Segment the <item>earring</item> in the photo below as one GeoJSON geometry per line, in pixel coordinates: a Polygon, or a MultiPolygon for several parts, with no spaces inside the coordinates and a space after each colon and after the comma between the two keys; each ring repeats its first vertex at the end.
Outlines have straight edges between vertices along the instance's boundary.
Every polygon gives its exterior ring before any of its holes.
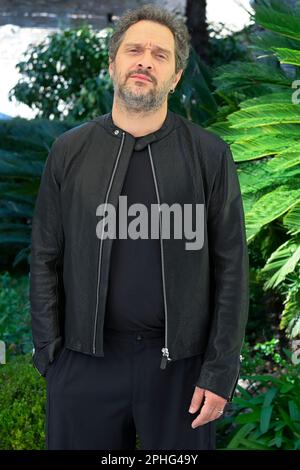
{"type": "Polygon", "coordinates": [[[174,93],[175,90],[172,88],[171,90],[170,88],[170,93],[174,93]]]}

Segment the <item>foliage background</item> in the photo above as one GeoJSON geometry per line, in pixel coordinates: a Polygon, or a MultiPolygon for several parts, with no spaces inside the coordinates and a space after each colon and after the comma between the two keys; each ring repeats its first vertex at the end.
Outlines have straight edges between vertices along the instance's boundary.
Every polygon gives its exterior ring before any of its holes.
{"type": "MultiPolygon", "coordinates": [[[[218,421],[218,448],[233,449],[271,449],[300,450],[300,396],[299,367],[296,351],[299,345],[300,323],[300,282],[299,269],[300,247],[300,145],[299,141],[300,111],[300,72],[300,2],[282,2],[275,0],[260,0],[255,3],[254,14],[251,24],[242,31],[223,39],[217,30],[212,31],[208,44],[209,66],[193,49],[188,67],[174,94],[169,97],[169,108],[217,134],[230,144],[237,167],[244,203],[250,264],[250,309],[245,341],[242,352],[241,379],[233,402],[228,407],[224,418],[218,421]]],[[[107,72],[107,45],[112,29],[96,32],[86,24],[78,28],[61,31],[28,50],[23,61],[18,65],[22,78],[9,95],[38,111],[38,118],[30,120],[18,118],[0,122],[0,271],[0,338],[7,343],[7,365],[0,371],[0,449],[43,448],[44,393],[43,382],[31,364],[32,344],[28,297],[28,263],[30,255],[31,219],[43,166],[52,143],[56,136],[82,122],[109,111],[112,105],[113,91],[107,72]]]]}

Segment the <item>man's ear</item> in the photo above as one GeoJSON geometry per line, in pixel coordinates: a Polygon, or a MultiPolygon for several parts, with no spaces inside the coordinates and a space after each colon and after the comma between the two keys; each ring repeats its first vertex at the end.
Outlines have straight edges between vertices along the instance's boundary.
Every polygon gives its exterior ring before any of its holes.
{"type": "Polygon", "coordinates": [[[113,66],[113,61],[111,61],[110,57],[109,59],[109,65],[108,69],[110,77],[111,77],[113,72],[113,68],[114,64],[113,66]]]}
{"type": "Polygon", "coordinates": [[[183,69],[180,69],[177,73],[176,75],[175,82],[173,87],[175,88],[180,80],[183,72],[183,69]]]}

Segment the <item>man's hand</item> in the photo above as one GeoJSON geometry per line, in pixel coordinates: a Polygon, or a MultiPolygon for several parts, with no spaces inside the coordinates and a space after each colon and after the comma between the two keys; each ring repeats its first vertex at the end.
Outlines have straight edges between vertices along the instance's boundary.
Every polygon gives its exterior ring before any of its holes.
{"type": "Polygon", "coordinates": [[[194,413],[199,410],[199,408],[204,400],[203,407],[202,405],[201,411],[197,417],[192,423],[192,427],[195,428],[198,426],[203,425],[209,422],[219,418],[222,414],[227,400],[208,390],[196,386],[192,399],[190,407],[189,412],[194,413]]]}

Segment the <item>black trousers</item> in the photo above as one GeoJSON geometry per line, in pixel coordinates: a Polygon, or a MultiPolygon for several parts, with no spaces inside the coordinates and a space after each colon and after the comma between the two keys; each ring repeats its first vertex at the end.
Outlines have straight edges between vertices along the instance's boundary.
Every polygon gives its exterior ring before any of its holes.
{"type": "Polygon", "coordinates": [[[54,449],[75,450],[134,450],[138,435],[140,449],[151,450],[198,450],[215,449],[215,421],[193,429],[190,425],[199,412],[190,415],[188,411],[203,358],[199,355],[168,363],[166,370],[160,369],[161,349],[164,345],[164,336],[160,333],[145,331],[137,333],[118,332],[106,329],[104,335],[104,357],[95,357],[68,349],[64,347],[55,361],[50,367],[46,376],[46,448],[50,450],[54,449]]]}

